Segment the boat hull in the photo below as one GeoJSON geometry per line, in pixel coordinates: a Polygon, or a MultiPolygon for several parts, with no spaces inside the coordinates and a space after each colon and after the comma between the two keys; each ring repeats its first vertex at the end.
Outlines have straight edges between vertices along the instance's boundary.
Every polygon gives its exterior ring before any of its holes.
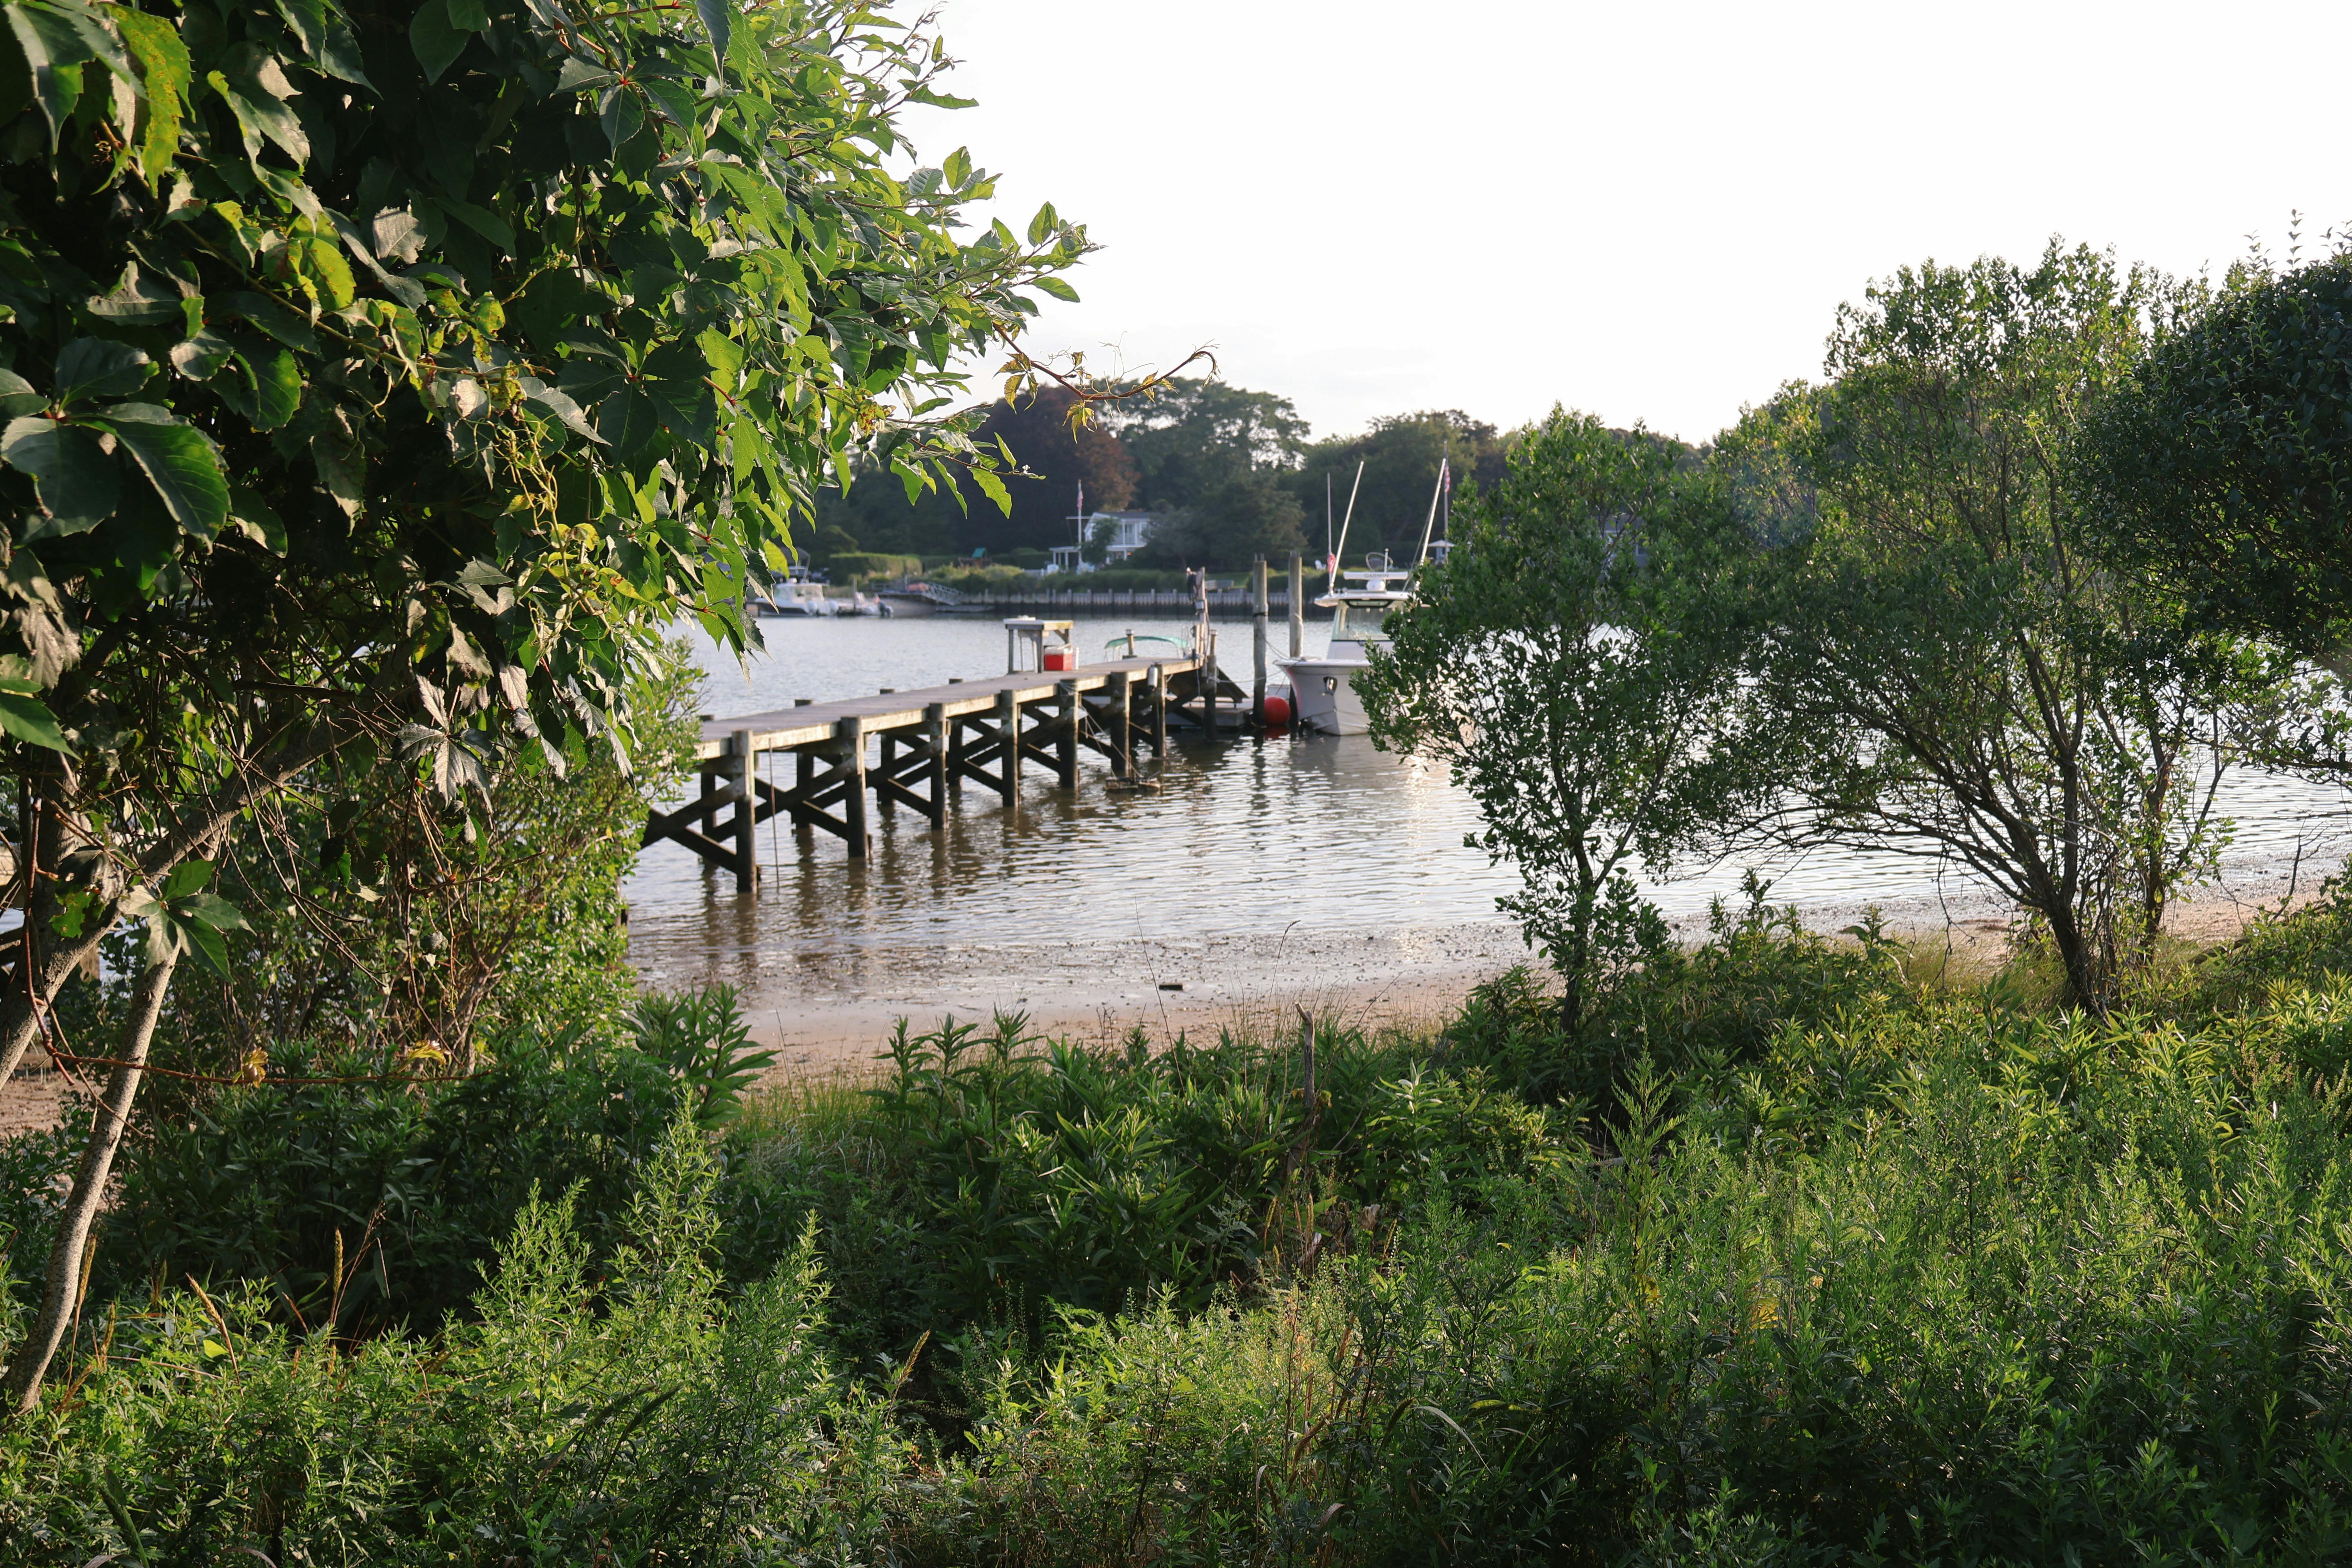
{"type": "Polygon", "coordinates": [[[1353,677],[1367,668],[1363,662],[1320,659],[1282,660],[1281,666],[1290,678],[1291,696],[1298,725],[1325,733],[1345,735],[1370,733],[1370,726],[1360,702],[1352,687],[1353,677]]]}
{"type": "Polygon", "coordinates": [[[931,616],[940,613],[940,606],[932,601],[918,595],[883,595],[880,600],[880,612],[894,618],[931,616]]]}

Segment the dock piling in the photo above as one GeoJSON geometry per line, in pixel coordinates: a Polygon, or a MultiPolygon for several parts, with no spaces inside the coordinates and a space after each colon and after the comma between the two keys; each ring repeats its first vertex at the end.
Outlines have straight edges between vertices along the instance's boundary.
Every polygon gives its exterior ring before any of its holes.
{"type": "Polygon", "coordinates": [[[1077,786],[1077,737],[1081,709],[1076,682],[1065,681],[1056,684],[1058,716],[1055,757],[1058,787],[1074,791],[1077,786]]]}
{"type": "Polygon", "coordinates": [[[1155,760],[1165,760],[1168,742],[1167,716],[1168,692],[1166,672],[1161,665],[1155,663],[1150,668],[1153,732],[1152,742],[1155,760]]]}
{"type": "Polygon", "coordinates": [[[870,834],[867,816],[865,723],[861,716],[851,715],[837,721],[836,735],[845,766],[844,812],[846,828],[845,841],[848,858],[864,862],[870,854],[870,834]]]}
{"type": "Polygon", "coordinates": [[[751,730],[740,728],[733,732],[730,749],[735,784],[738,793],[733,819],[733,840],[737,892],[740,895],[755,895],[757,876],[755,824],[757,819],[756,752],[751,730]]]}
{"type": "MultiPolygon", "coordinates": [[[[880,755],[878,770],[883,776],[893,779],[897,778],[900,742],[898,736],[887,731],[878,736],[880,755]]],[[[889,791],[877,792],[875,805],[884,816],[895,816],[895,802],[889,791]]],[[[895,695],[895,689],[878,689],[878,695],[895,695]]]]}
{"type": "Polygon", "coordinates": [[[1002,803],[1006,809],[1017,806],[1017,792],[1020,754],[1020,703],[1010,689],[998,692],[996,706],[999,774],[998,783],[1002,803]]]}
{"type": "Polygon", "coordinates": [[[935,833],[945,830],[950,773],[949,764],[950,729],[944,703],[931,703],[925,708],[925,732],[929,747],[929,816],[930,827],[935,833]]]}
{"type": "Polygon", "coordinates": [[[1287,605],[1290,658],[1297,659],[1304,657],[1304,574],[1302,557],[1293,554],[1289,568],[1287,605]]]}
{"type": "Polygon", "coordinates": [[[1131,678],[1123,672],[1115,677],[1109,687],[1112,749],[1111,761],[1115,776],[1124,780],[1134,776],[1132,737],[1131,678]]]}
{"type": "Polygon", "coordinates": [[[1268,563],[1262,554],[1254,563],[1253,638],[1253,723],[1262,731],[1265,721],[1265,693],[1267,682],[1267,640],[1269,601],[1268,563]]]}

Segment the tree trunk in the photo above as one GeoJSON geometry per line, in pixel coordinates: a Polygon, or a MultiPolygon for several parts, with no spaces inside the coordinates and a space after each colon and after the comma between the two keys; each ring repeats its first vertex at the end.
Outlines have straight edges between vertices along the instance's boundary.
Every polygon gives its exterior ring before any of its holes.
{"type": "Polygon", "coordinates": [[[2049,913],[2049,931],[2066,976],[2070,1003],[2095,1017],[2105,1017],[2108,1002],[2105,970],[2108,966],[2102,963],[2094,939],[2085,933],[2071,909],[2049,913]]]}
{"type": "Polygon", "coordinates": [[[45,1374],[79,1308],[83,1258],[142,1074],[142,1068],[176,963],[176,955],[151,964],[139,982],[118,1049],[121,1065],[113,1069],[65,1208],[47,1264],[44,1303],[28,1336],[12,1358],[1,1386],[8,1414],[22,1415],[36,1407],[45,1374]]]}

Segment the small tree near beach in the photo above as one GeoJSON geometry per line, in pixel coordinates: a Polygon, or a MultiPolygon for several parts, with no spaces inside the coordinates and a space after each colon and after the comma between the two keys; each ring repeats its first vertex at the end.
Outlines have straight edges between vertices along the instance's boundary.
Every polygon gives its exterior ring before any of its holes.
{"type": "Polygon", "coordinates": [[[1479,806],[1486,827],[1471,843],[1519,869],[1525,887],[1502,901],[1562,976],[1564,1025],[1580,1029],[1612,975],[1667,940],[1664,921],[1633,879],[1712,844],[1742,816],[1748,773],[1731,742],[1740,718],[1736,576],[1747,551],[1713,480],[1677,444],[1640,431],[1612,432],[1590,416],[1556,410],[1514,447],[1505,477],[1456,511],[1451,555],[1420,574],[1418,602],[1392,616],[1393,642],[1357,680],[1378,744],[1444,763],[1479,806]]]}

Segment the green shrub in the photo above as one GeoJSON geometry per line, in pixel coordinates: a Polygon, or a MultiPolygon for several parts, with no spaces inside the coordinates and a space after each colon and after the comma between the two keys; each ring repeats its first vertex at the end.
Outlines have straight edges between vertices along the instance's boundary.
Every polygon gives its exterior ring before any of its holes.
{"type": "Polygon", "coordinates": [[[656,1148],[604,1263],[593,1267],[571,1200],[523,1205],[474,1321],[427,1342],[394,1336],[347,1351],[323,1331],[290,1331],[260,1289],[212,1297],[170,1291],[150,1310],[109,1321],[110,1353],[78,1369],[70,1392],[0,1437],[0,1531],[12,1563],[76,1564],[110,1553],[150,1563],[208,1563],[258,1551],[277,1563],[621,1563],[809,1561],[858,1555],[879,1536],[879,1516],[859,1519],[853,1478],[863,1461],[888,1472],[904,1453],[883,1409],[842,1390],[819,1337],[825,1294],[805,1238],[773,1272],[726,1304],[709,1262],[716,1168],[702,1140],[683,1121],[656,1148]]]}
{"type": "Polygon", "coordinates": [[[284,1048],[271,1063],[273,1077],[359,1080],[228,1089],[147,1130],[131,1148],[105,1234],[98,1287],[137,1297],[190,1278],[224,1289],[252,1282],[293,1322],[367,1334],[402,1324],[422,1331],[463,1310],[532,1189],[571,1194],[576,1227],[600,1258],[611,1251],[662,1130],[681,1110],[709,1123],[721,1120],[756,1064],[731,988],[640,1002],[634,1039],[580,1030],[551,1040],[520,1033],[497,1041],[475,1072],[455,1079],[403,1080],[385,1058],[284,1048]]]}
{"type": "Polygon", "coordinates": [[[827,563],[830,574],[835,582],[851,583],[880,579],[895,579],[919,574],[923,569],[919,557],[869,552],[843,552],[830,557],[827,563]]]}

